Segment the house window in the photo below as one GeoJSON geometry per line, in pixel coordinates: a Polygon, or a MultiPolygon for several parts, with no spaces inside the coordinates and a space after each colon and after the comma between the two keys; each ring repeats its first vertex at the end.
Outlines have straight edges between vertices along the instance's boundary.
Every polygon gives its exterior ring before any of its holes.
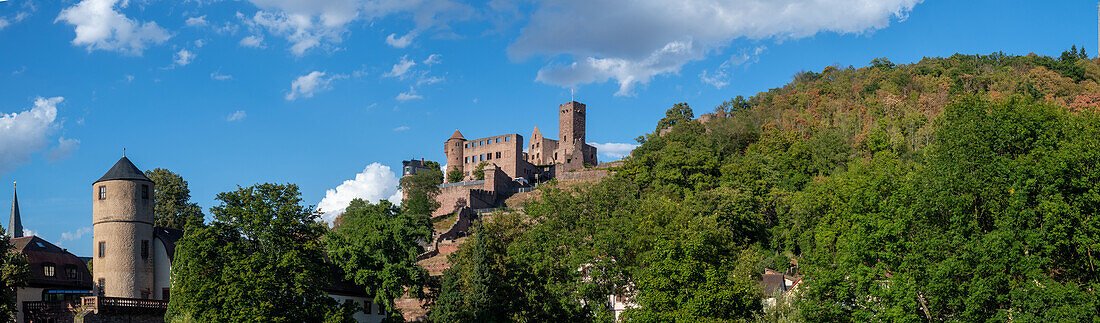
{"type": "Polygon", "coordinates": [[[105,246],[105,241],[101,241],[99,242],[98,243],[98,257],[102,258],[105,257],[105,253],[106,249],[105,246]]]}
{"type": "Polygon", "coordinates": [[[496,158],[501,158],[501,152],[496,152],[496,158]]]}
{"type": "Polygon", "coordinates": [[[141,255],[142,259],[148,259],[149,253],[149,241],[147,240],[142,240],[141,245],[141,255]]]}
{"type": "Polygon", "coordinates": [[[149,198],[149,189],[148,185],[143,184],[141,187],[142,192],[141,190],[142,198],[144,200],[148,200],[149,198]]]}
{"type": "Polygon", "coordinates": [[[79,270],[75,267],[77,266],[67,265],[66,268],[67,274],[69,279],[78,280],[80,279],[79,270]]]}
{"type": "Polygon", "coordinates": [[[105,200],[106,198],[106,187],[104,186],[99,186],[98,189],[98,199],[101,200],[105,200]]]}
{"type": "Polygon", "coordinates": [[[52,263],[45,263],[41,266],[43,266],[43,273],[45,277],[55,277],[55,272],[56,266],[52,263]]]}

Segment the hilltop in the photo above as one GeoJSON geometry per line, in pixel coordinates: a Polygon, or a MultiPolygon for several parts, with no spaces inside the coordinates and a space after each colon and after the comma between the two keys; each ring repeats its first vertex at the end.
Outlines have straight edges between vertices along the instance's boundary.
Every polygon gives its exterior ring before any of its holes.
{"type": "Polygon", "coordinates": [[[687,103],[672,107],[613,176],[593,185],[570,188],[544,187],[539,198],[525,204],[523,213],[500,214],[475,226],[474,233],[451,257],[429,317],[441,321],[489,320],[602,321],[621,315],[638,321],[763,320],[859,321],[872,320],[1088,320],[1100,307],[1095,291],[1099,285],[1092,249],[1100,248],[1100,230],[1093,218],[1100,201],[1100,117],[1098,113],[1100,64],[1074,48],[1056,58],[1033,55],[953,55],[900,66],[879,58],[860,68],[828,67],[819,72],[799,72],[790,84],[745,98],[737,97],[698,117],[687,103]],[[757,284],[766,269],[807,280],[765,309],[761,299],[780,295],[757,284]],[[609,298],[636,307],[623,311],[606,307],[609,298]]]}

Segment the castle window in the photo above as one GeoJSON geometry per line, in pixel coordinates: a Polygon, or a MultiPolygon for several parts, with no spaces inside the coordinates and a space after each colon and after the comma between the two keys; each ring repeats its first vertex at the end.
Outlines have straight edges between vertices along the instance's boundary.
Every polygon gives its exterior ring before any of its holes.
{"type": "Polygon", "coordinates": [[[505,137],[504,140],[505,141],[507,142],[510,141],[510,137],[505,137]]]}
{"type": "Polygon", "coordinates": [[[496,152],[496,158],[501,158],[501,152],[496,152]]]}
{"type": "Polygon", "coordinates": [[[498,138],[494,141],[497,143],[501,142],[500,141],[500,138],[498,138]]]}
{"type": "Polygon", "coordinates": [[[98,257],[102,258],[105,257],[105,252],[106,250],[105,245],[105,241],[99,241],[98,244],[98,257]]]}
{"type": "Polygon", "coordinates": [[[489,160],[494,159],[491,157],[493,157],[492,153],[488,153],[490,154],[487,154],[487,160],[489,160]]]}
{"type": "Polygon", "coordinates": [[[372,314],[373,303],[369,301],[364,301],[364,312],[367,314],[372,314]]]}
{"type": "Polygon", "coordinates": [[[469,157],[464,157],[464,161],[465,163],[469,163],[469,157]]]}
{"type": "Polygon", "coordinates": [[[149,299],[151,295],[151,292],[148,290],[142,290],[141,293],[141,298],[144,299],[149,299]]]}
{"type": "Polygon", "coordinates": [[[55,277],[55,268],[56,270],[55,264],[51,263],[45,263],[41,266],[43,266],[43,270],[44,276],[49,277],[55,277]]]}
{"type": "Polygon", "coordinates": [[[149,198],[149,189],[148,185],[143,184],[141,188],[142,190],[142,199],[144,200],[148,200],[149,198]]]}
{"type": "Polygon", "coordinates": [[[464,144],[464,148],[469,148],[469,144],[464,144]]]}
{"type": "Polygon", "coordinates": [[[149,241],[147,240],[142,240],[141,245],[141,255],[142,259],[148,259],[149,255],[149,241]]]}
{"type": "Polygon", "coordinates": [[[101,200],[105,200],[106,198],[106,187],[104,186],[99,186],[98,189],[98,199],[101,200]]]}
{"type": "Polygon", "coordinates": [[[98,293],[96,294],[103,295],[105,290],[105,285],[106,283],[104,278],[99,278],[97,283],[98,293]]]}

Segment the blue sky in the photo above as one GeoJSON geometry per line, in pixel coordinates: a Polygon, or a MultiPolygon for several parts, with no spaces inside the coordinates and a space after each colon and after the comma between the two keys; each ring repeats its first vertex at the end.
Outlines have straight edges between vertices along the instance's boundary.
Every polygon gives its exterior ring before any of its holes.
{"type": "MultiPolygon", "coordinates": [[[[786,0],[584,1],[576,0],[463,2],[456,0],[272,0],[226,1],[96,0],[10,0],[0,2],[0,175],[5,184],[18,179],[24,228],[84,256],[90,253],[91,184],[122,156],[122,148],[141,169],[168,168],[189,180],[194,200],[206,209],[214,205],[216,193],[261,182],[298,183],[306,203],[337,211],[352,197],[378,199],[392,196],[402,158],[443,159],[442,142],[457,128],[469,138],[516,132],[528,138],[534,125],[551,137],[557,132],[556,106],[570,99],[570,88],[588,108],[588,141],[602,146],[601,161],[616,159],[613,149],[652,129],[665,110],[676,102],[688,102],[699,114],[736,95],[749,95],[785,84],[800,70],[819,70],[832,64],[862,66],[878,56],[903,64],[926,57],[995,52],[1055,55],[1077,43],[1092,52],[1098,49],[1096,3],[1088,1],[1054,1],[786,0]]],[[[11,185],[0,185],[0,202],[10,206],[11,185]]]]}

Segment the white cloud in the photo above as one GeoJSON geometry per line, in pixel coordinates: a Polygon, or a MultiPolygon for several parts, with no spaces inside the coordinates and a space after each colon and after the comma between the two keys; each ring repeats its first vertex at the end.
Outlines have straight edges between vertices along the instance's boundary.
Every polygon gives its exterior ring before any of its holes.
{"type": "Polygon", "coordinates": [[[239,45],[243,47],[260,48],[264,48],[263,37],[259,36],[251,35],[240,40],[239,45]]]}
{"type": "Polygon", "coordinates": [[[185,66],[191,63],[195,56],[193,53],[185,49],[181,49],[174,55],[174,59],[173,63],[177,66],[185,66]]]}
{"type": "Polygon", "coordinates": [[[439,54],[431,54],[430,56],[421,62],[425,65],[432,65],[441,63],[441,55],[439,54]]]}
{"type": "Polygon", "coordinates": [[[699,76],[702,81],[715,87],[720,89],[729,84],[731,71],[733,67],[755,63],[759,60],[759,56],[766,50],[766,46],[759,46],[750,51],[746,50],[742,50],[739,54],[732,56],[721,64],[718,68],[712,71],[707,70],[703,70],[699,76]]]}
{"type": "Polygon", "coordinates": [[[211,78],[211,79],[221,81],[231,80],[233,78],[232,75],[226,75],[220,74],[220,71],[215,71],[210,74],[211,78]]]}
{"type": "Polygon", "coordinates": [[[23,236],[36,236],[39,234],[35,231],[24,228],[23,229],[23,236]]]}
{"type": "Polygon", "coordinates": [[[702,59],[729,46],[734,39],[760,40],[769,39],[779,40],[803,38],[824,32],[833,32],[843,34],[868,32],[887,27],[893,19],[904,20],[910,10],[924,0],[684,0],[678,1],[656,0],[620,0],[616,1],[547,0],[538,3],[519,36],[508,48],[508,54],[515,61],[538,55],[573,60],[565,64],[555,63],[543,68],[536,79],[541,82],[567,87],[613,80],[619,84],[617,95],[630,95],[634,86],[646,83],[655,76],[678,73],[685,64],[702,59]],[[585,23],[562,23],[565,21],[579,21],[585,23]]]}
{"type": "Polygon", "coordinates": [[[588,144],[597,148],[598,153],[603,156],[618,159],[625,157],[630,155],[631,151],[638,147],[640,145],[625,143],[599,143],[589,142],[588,144]]]}
{"type": "Polygon", "coordinates": [[[86,234],[92,233],[93,229],[92,227],[82,227],[74,231],[61,233],[61,241],[73,241],[77,240],[81,238],[86,234]]]}
{"type": "Polygon", "coordinates": [[[122,0],[83,0],[75,5],[62,10],[55,21],[63,21],[75,27],[76,36],[72,41],[72,45],[85,46],[88,51],[97,50],[103,50],[116,51],[132,55],[141,55],[148,45],[162,43],[171,37],[169,33],[154,22],[140,22],[130,19],[115,9],[126,8],[130,1],[122,0]]]}
{"type": "Polygon", "coordinates": [[[452,21],[470,19],[474,14],[474,9],[468,5],[449,0],[254,0],[249,1],[261,9],[246,23],[255,30],[265,30],[269,33],[285,38],[290,44],[290,51],[298,57],[315,48],[331,48],[342,42],[343,35],[348,33],[348,25],[356,21],[380,19],[392,15],[410,16],[415,28],[399,38],[395,33],[387,38],[387,44],[400,48],[408,47],[414,38],[422,32],[434,29],[444,31],[450,28],[446,25],[452,21]]]}
{"type": "Polygon", "coordinates": [[[196,47],[199,48],[203,47],[205,45],[205,41],[202,39],[198,39],[193,42],[196,47]]]}
{"type": "Polygon", "coordinates": [[[401,126],[394,128],[393,131],[397,132],[402,131],[406,131],[410,129],[408,126],[401,126]]]}
{"type": "Polygon", "coordinates": [[[310,98],[316,93],[331,89],[331,84],[333,80],[346,78],[346,75],[336,74],[326,77],[326,72],[314,71],[310,73],[299,77],[292,82],[290,92],[285,96],[286,100],[295,100],[298,98],[310,98]]]}
{"type": "Polygon", "coordinates": [[[414,88],[410,87],[409,91],[398,94],[395,99],[402,102],[416,99],[420,99],[424,98],[416,93],[414,88]]]}
{"type": "Polygon", "coordinates": [[[396,48],[404,48],[408,47],[416,36],[416,32],[410,32],[405,35],[400,37],[395,38],[396,34],[391,34],[386,38],[385,42],[389,45],[396,48]]]}
{"type": "Polygon", "coordinates": [[[239,121],[242,120],[247,117],[247,115],[246,111],[242,110],[238,110],[233,113],[227,116],[226,119],[229,122],[239,121]]]}
{"type": "Polygon", "coordinates": [[[393,66],[390,72],[387,73],[383,76],[392,77],[401,77],[405,75],[409,72],[412,67],[416,65],[415,61],[408,59],[406,54],[406,56],[401,57],[401,61],[393,66]]]}
{"type": "Polygon", "coordinates": [[[418,86],[421,85],[428,85],[438,83],[444,81],[444,77],[429,76],[425,75],[418,79],[416,83],[418,86]]]}
{"type": "Polygon", "coordinates": [[[131,75],[128,74],[123,77],[125,78],[127,83],[129,83],[133,81],[135,77],[132,75],[131,75]]]}
{"type": "Polygon", "coordinates": [[[18,23],[30,16],[30,12],[35,10],[31,4],[29,8],[26,7],[32,2],[27,2],[23,7],[29,9],[29,11],[23,11],[11,17],[0,17],[0,30],[4,29],[12,24],[18,23]]]}
{"type": "Polygon", "coordinates": [[[61,136],[58,140],[58,145],[44,154],[48,161],[55,162],[68,158],[79,146],[81,140],[73,139],[67,139],[61,136]]]}
{"type": "Polygon", "coordinates": [[[335,44],[340,42],[343,34],[346,30],[346,24],[358,18],[359,14],[359,6],[356,0],[251,0],[252,3],[261,9],[254,15],[249,23],[262,28],[273,34],[286,38],[291,43],[290,50],[293,54],[300,56],[310,49],[327,44],[335,44]]]}
{"type": "Polygon", "coordinates": [[[5,174],[30,161],[30,155],[45,148],[49,140],[49,136],[52,131],[60,127],[60,122],[57,121],[57,105],[63,101],[63,97],[42,98],[38,97],[30,109],[22,112],[6,114],[0,114],[0,138],[0,175],[5,174]]]}
{"type": "Polygon", "coordinates": [[[536,81],[572,88],[582,84],[593,83],[601,83],[613,78],[621,85],[615,95],[620,96],[630,96],[636,83],[648,83],[655,75],[672,72],[677,72],[684,62],[696,59],[698,54],[692,51],[693,42],[686,42],[672,42],[648,57],[637,61],[619,58],[599,58],[589,57],[584,60],[567,65],[552,65],[540,69],[536,77],[536,81]]]}
{"type": "Polygon", "coordinates": [[[400,204],[401,193],[398,188],[399,182],[397,175],[387,166],[376,163],[371,163],[360,173],[355,175],[354,179],[347,180],[335,188],[327,190],[325,196],[318,204],[318,209],[324,213],[321,217],[324,221],[331,223],[343,212],[353,199],[358,198],[374,203],[384,199],[396,204],[400,204]]]}
{"type": "Polygon", "coordinates": [[[194,27],[206,26],[208,23],[205,19],[206,15],[202,15],[204,16],[192,17],[186,19],[185,23],[187,26],[194,27]]]}

